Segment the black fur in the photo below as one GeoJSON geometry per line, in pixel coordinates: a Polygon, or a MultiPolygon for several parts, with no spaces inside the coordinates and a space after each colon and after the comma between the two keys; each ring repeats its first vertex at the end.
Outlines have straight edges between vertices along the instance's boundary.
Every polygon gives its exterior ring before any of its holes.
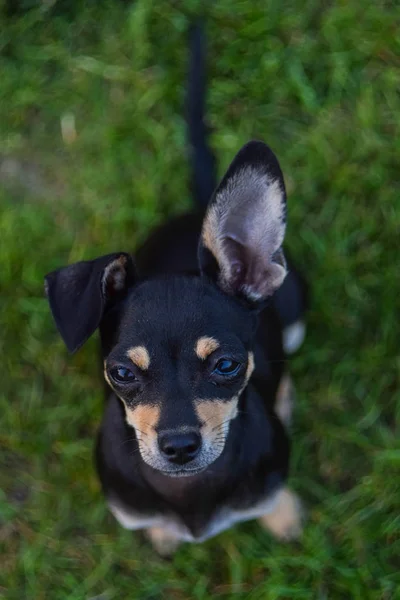
{"type": "MultiPolygon", "coordinates": [[[[197,277],[191,278],[172,277],[167,279],[152,279],[132,292],[131,299],[127,302],[119,324],[121,346],[139,345],[145,339],[151,355],[162,365],[158,370],[162,379],[154,391],[157,395],[162,388],[164,394],[160,428],[172,428],[181,423],[192,425],[189,414],[185,413],[186,405],[198,394],[205,396],[214,393],[207,381],[196,387],[184,371],[187,367],[191,372],[196,359],[188,352],[197,337],[206,331],[219,339],[229,338],[233,329],[244,345],[255,349],[257,367],[239,403],[239,415],[233,422],[223,454],[208,468],[198,476],[172,479],[145,465],[137,450],[137,443],[130,427],[126,423],[122,404],[115,395],[110,394],[97,446],[97,464],[105,495],[115,495],[128,507],[146,514],[171,511],[179,516],[195,537],[201,537],[210,518],[221,506],[242,507],[251,506],[255,499],[273,491],[285,481],[288,472],[289,442],[287,434],[274,412],[276,390],[283,371],[284,361],[279,327],[272,309],[264,310],[259,323],[257,317],[197,277]],[[134,332],[128,324],[133,322],[138,324],[134,332]],[[204,305],[201,315],[197,308],[200,303],[204,305]],[[184,396],[177,400],[177,388],[184,396]],[[148,331],[148,322],[151,322],[151,340],[148,331]],[[183,300],[176,306],[178,294],[183,300]]],[[[156,396],[149,401],[156,403],[160,400],[156,396]]]]}
{"type": "Polygon", "coordinates": [[[190,43],[191,47],[188,79],[187,114],[189,148],[192,155],[192,192],[194,200],[199,207],[205,209],[217,183],[215,158],[207,142],[208,130],[205,120],[205,103],[206,81],[204,36],[201,24],[197,23],[190,32],[190,43]]]}
{"type": "MultiPolygon", "coordinates": [[[[130,257],[122,252],[60,269],[46,276],[47,293],[56,324],[69,350],[75,352],[99,326],[103,359],[107,366],[109,379],[117,365],[130,369],[136,378],[130,385],[114,383],[108,391],[107,402],[96,448],[97,467],[105,495],[119,502],[136,515],[172,515],[197,539],[204,535],[211,518],[223,508],[245,509],[282,486],[287,477],[289,464],[289,441],[287,432],[276,413],[276,394],[284,369],[285,357],[282,345],[282,328],[302,316],[304,309],[303,280],[291,269],[279,291],[256,309],[233,286],[229,293],[217,283],[221,265],[200,239],[205,207],[205,197],[209,198],[214,188],[214,160],[206,144],[203,114],[204,96],[202,91],[196,101],[188,100],[188,125],[194,160],[194,193],[199,212],[176,218],[156,231],[136,254],[137,275],[130,257]],[[126,420],[127,412],[143,405],[159,408],[156,433],[190,427],[202,431],[203,426],[194,408],[197,401],[209,398],[223,404],[239,393],[238,415],[231,420],[223,449],[219,456],[194,475],[173,477],[146,462],[139,450],[137,432],[126,420]],[[240,365],[239,374],[231,379],[215,376],[215,364],[220,356],[229,358],[240,365]],[[201,361],[195,353],[196,341],[204,335],[216,339],[221,347],[209,357],[201,361]],[[142,371],[127,359],[128,349],[143,345],[150,356],[150,367],[142,371]],[[114,285],[108,266],[122,257],[123,287],[114,285]],[[244,391],[246,365],[250,363],[251,351],[255,357],[255,369],[244,391]]],[[[244,147],[232,164],[217,190],[223,190],[228,180],[247,165],[280,181],[285,201],[283,177],[276,157],[267,146],[258,141],[244,147]]],[[[203,88],[204,72],[200,32],[194,31],[190,93],[194,95],[203,88]],[[195,82],[198,68],[200,84],[195,82]]],[[[229,217],[234,227],[243,227],[243,221],[233,214],[229,217]]],[[[261,256],[266,262],[274,260],[273,256],[261,256]]],[[[249,260],[245,251],[243,261],[249,260]]]]}
{"type": "Polygon", "coordinates": [[[114,253],[91,261],[83,261],[57,270],[47,275],[45,279],[45,288],[56,325],[69,351],[73,353],[79,349],[98,327],[107,309],[114,303],[124,296],[125,290],[118,292],[107,286],[107,282],[103,281],[105,269],[114,261],[123,257],[126,263],[126,276],[127,288],[134,282],[134,271],[131,257],[125,253],[114,253]],[[82,315],[81,319],[76,317],[82,315]]]}

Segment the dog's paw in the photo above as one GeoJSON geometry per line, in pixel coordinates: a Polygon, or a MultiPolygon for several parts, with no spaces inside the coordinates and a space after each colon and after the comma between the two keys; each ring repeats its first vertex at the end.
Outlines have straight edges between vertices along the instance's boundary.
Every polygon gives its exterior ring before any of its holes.
{"type": "Polygon", "coordinates": [[[283,488],[278,494],[276,504],[273,510],[260,518],[260,522],[263,527],[268,530],[278,539],[282,541],[289,541],[299,539],[302,534],[302,526],[304,519],[304,511],[300,500],[298,496],[288,488],[283,488]]]}
{"type": "Polygon", "coordinates": [[[176,538],[167,530],[161,527],[153,527],[146,530],[146,533],[148,538],[152,544],[153,547],[159,555],[165,558],[171,557],[178,547],[181,542],[176,538]]]}

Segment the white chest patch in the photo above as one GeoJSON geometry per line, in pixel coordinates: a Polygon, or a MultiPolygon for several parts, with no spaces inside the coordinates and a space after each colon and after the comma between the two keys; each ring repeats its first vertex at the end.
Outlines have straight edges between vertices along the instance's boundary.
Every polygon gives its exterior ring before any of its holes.
{"type": "Polygon", "coordinates": [[[122,505],[119,501],[114,498],[108,501],[110,510],[121,526],[126,529],[133,530],[146,529],[156,527],[162,528],[169,532],[176,540],[188,542],[202,542],[216,535],[238,523],[259,518],[273,512],[279,500],[279,490],[272,495],[258,502],[251,507],[243,510],[237,510],[226,508],[222,509],[215,515],[211,519],[208,525],[202,535],[198,537],[194,537],[188,528],[176,516],[160,515],[154,515],[148,516],[133,512],[122,505]]]}

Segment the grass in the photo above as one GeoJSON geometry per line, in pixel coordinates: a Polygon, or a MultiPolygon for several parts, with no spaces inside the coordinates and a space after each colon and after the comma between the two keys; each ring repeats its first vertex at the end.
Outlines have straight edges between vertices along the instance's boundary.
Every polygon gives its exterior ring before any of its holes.
{"type": "Polygon", "coordinates": [[[206,18],[210,65],[209,119],[214,131],[212,140],[222,172],[239,147],[253,136],[266,140],[280,157],[289,193],[288,247],[313,284],[307,343],[291,363],[298,393],[293,439],[292,482],[308,506],[308,524],[300,544],[278,545],[254,523],[245,524],[199,546],[184,546],[170,563],[158,559],[140,536],[122,530],[106,511],[92,463],[93,440],[103,407],[95,339],[73,358],[68,356],[54,328],[42,290],[43,274],[63,264],[119,250],[133,250],[155,223],[190,206],[184,125],[182,110],[187,52],[186,27],[204,5],[196,0],[122,3],[104,1],[96,3],[27,3],[36,7],[1,19],[0,150],[0,251],[1,329],[0,531],[1,557],[0,592],[7,599],[85,600],[284,599],[345,599],[386,600],[400,598],[399,319],[398,255],[400,223],[398,168],[400,131],[398,7],[388,2],[290,2],[222,0],[210,4],[206,18]],[[62,139],[60,121],[75,117],[77,139],[62,139]]]}

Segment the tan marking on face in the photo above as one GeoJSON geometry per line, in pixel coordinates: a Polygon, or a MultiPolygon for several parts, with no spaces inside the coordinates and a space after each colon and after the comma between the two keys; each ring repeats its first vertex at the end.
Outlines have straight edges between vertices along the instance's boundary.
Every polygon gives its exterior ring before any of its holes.
{"type": "Polygon", "coordinates": [[[137,346],[132,348],[127,351],[127,355],[132,361],[136,366],[142,370],[148,370],[150,363],[150,358],[149,354],[147,350],[144,346],[137,346]]]}
{"type": "Polygon", "coordinates": [[[201,360],[205,360],[209,355],[219,348],[220,344],[215,338],[207,336],[203,336],[198,339],[196,343],[195,350],[196,354],[201,360]]]}
{"type": "Polygon", "coordinates": [[[136,436],[140,444],[143,444],[147,447],[151,448],[157,442],[157,433],[155,429],[158,423],[160,415],[160,408],[156,406],[146,405],[140,405],[132,409],[124,403],[127,423],[135,429],[136,436]]]}
{"type": "Polygon", "coordinates": [[[248,357],[248,363],[246,371],[245,378],[246,386],[253,372],[255,367],[254,354],[253,352],[249,352],[248,357]]]}
{"type": "Polygon", "coordinates": [[[302,532],[303,509],[300,500],[297,495],[285,486],[279,493],[276,506],[271,512],[260,518],[260,522],[263,527],[267,529],[277,538],[281,540],[286,541],[299,538],[302,532]]]}
{"type": "Polygon", "coordinates": [[[110,386],[111,388],[112,386],[112,385],[106,369],[104,369],[104,376],[106,381],[110,386]]]}
{"type": "Polygon", "coordinates": [[[236,417],[238,413],[237,407],[240,395],[245,388],[249,380],[254,369],[254,356],[252,352],[249,352],[248,359],[248,363],[245,376],[245,382],[237,395],[233,396],[230,400],[222,401],[218,399],[212,400],[195,400],[195,409],[198,417],[201,423],[201,428],[203,439],[211,446],[218,437],[218,443],[224,443],[229,429],[230,421],[236,417]]]}
{"type": "Polygon", "coordinates": [[[237,416],[237,407],[239,396],[237,395],[229,400],[224,401],[218,400],[195,400],[195,409],[198,417],[201,423],[201,430],[204,440],[211,446],[218,438],[218,443],[224,443],[229,427],[230,421],[237,416]]]}
{"type": "Polygon", "coordinates": [[[104,377],[107,383],[112,387],[112,384],[107,372],[107,365],[106,361],[103,362],[104,370],[104,377]]]}

